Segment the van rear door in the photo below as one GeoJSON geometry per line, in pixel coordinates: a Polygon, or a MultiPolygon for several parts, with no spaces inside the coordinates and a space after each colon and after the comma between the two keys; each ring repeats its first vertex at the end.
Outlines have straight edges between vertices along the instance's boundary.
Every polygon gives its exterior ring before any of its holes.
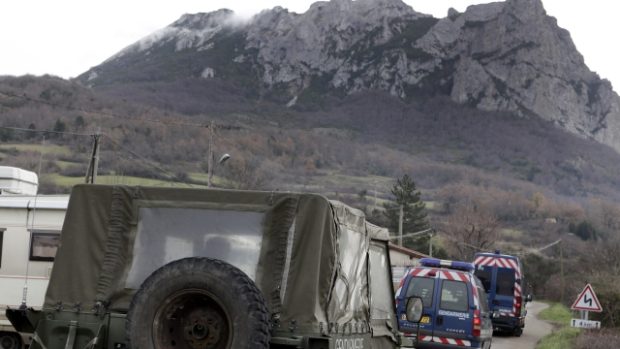
{"type": "MultiPolygon", "coordinates": [[[[418,276],[412,276],[409,281],[406,294],[404,299],[416,296],[422,299],[424,308],[423,315],[419,324],[420,328],[420,337],[432,337],[433,333],[433,328],[432,324],[435,318],[435,307],[436,279],[434,275],[430,277],[418,276]]],[[[428,273],[429,269],[418,269],[413,272],[423,274],[428,273]]]]}
{"type": "Polygon", "coordinates": [[[434,328],[433,335],[435,341],[439,341],[444,344],[449,344],[464,345],[468,335],[471,335],[473,314],[473,304],[470,304],[470,286],[463,281],[446,279],[440,279],[438,289],[436,294],[434,328]]]}

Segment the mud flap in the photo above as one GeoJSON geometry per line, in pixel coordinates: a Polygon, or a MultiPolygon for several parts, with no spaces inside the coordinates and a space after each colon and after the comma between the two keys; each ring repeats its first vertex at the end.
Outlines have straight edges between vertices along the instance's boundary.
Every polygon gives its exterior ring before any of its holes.
{"type": "Polygon", "coordinates": [[[35,327],[32,320],[28,315],[36,315],[40,313],[31,308],[25,309],[10,309],[10,308],[6,310],[6,316],[13,326],[18,332],[29,333],[33,333],[35,327]]]}

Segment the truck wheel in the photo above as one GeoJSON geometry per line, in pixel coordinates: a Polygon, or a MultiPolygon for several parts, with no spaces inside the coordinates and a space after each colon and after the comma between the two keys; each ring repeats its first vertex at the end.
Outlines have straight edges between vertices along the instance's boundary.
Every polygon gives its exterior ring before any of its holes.
{"type": "Polygon", "coordinates": [[[208,258],[187,258],[172,262],[155,271],[144,282],[133,298],[128,311],[126,329],[131,349],[260,349],[269,347],[269,316],[263,297],[253,281],[242,271],[231,265],[222,261],[208,258]]]}
{"type": "Polygon", "coordinates": [[[3,349],[21,349],[21,339],[19,335],[15,333],[7,332],[0,332],[0,348],[3,349]]]}

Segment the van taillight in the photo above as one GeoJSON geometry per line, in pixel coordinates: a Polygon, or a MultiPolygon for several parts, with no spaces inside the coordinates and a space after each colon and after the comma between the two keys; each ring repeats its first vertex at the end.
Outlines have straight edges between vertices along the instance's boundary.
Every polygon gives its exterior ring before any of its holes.
{"type": "Polygon", "coordinates": [[[515,315],[516,317],[520,317],[521,313],[522,298],[521,296],[517,296],[516,298],[515,296],[515,315]]]}
{"type": "Polygon", "coordinates": [[[473,329],[472,333],[474,337],[480,337],[481,335],[481,331],[482,323],[479,310],[474,310],[473,325],[473,329]]]}

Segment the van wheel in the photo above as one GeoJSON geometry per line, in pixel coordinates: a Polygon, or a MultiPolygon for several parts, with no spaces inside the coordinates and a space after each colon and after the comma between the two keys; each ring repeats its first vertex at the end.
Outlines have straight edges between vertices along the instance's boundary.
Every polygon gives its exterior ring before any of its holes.
{"type": "Polygon", "coordinates": [[[516,337],[520,337],[522,335],[523,331],[524,330],[520,327],[515,327],[513,331],[513,335],[516,337]]]}
{"type": "Polygon", "coordinates": [[[18,334],[9,332],[0,332],[0,348],[3,349],[20,349],[21,347],[21,338],[18,334]]]}
{"type": "Polygon", "coordinates": [[[144,282],[133,298],[127,316],[126,330],[128,335],[129,347],[136,349],[162,349],[166,348],[185,349],[266,349],[269,345],[269,318],[264,299],[253,281],[239,269],[223,261],[207,258],[187,258],[172,262],[155,271],[144,282]]]}

